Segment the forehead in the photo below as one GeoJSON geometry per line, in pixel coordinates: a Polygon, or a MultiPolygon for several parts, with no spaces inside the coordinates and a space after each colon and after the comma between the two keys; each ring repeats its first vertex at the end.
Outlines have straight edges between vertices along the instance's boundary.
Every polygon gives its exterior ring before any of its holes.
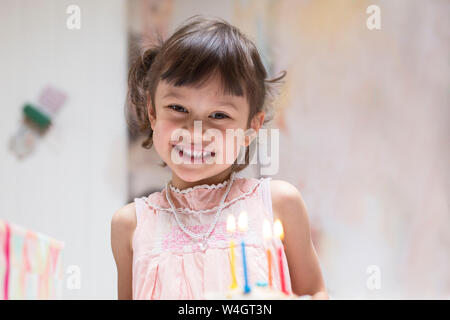
{"type": "Polygon", "coordinates": [[[219,77],[209,77],[211,78],[199,85],[188,85],[176,86],[165,80],[161,80],[158,84],[156,94],[157,99],[175,98],[182,99],[194,98],[197,97],[212,99],[224,102],[230,102],[238,104],[247,102],[245,96],[238,96],[226,93],[219,77]]]}

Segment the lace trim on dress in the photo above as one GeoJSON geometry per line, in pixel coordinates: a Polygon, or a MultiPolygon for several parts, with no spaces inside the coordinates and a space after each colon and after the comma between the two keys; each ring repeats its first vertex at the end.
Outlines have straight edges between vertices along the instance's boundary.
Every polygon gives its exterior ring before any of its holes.
{"type": "Polygon", "coordinates": [[[197,189],[203,188],[206,189],[218,189],[222,188],[227,185],[228,181],[229,180],[224,180],[226,181],[216,184],[205,184],[199,185],[185,189],[181,190],[173,186],[169,183],[169,186],[172,191],[183,194],[191,192],[197,189]]]}
{"type": "MultiPolygon", "coordinates": [[[[225,208],[234,203],[245,198],[256,190],[256,188],[260,186],[265,179],[271,179],[266,177],[261,177],[263,178],[258,179],[257,183],[248,191],[233,199],[229,201],[225,201],[224,203],[224,207],[222,208],[225,208]]],[[[200,210],[193,210],[189,208],[177,208],[176,211],[182,213],[199,214],[212,212],[216,212],[219,207],[220,206],[216,206],[210,209],[200,210]]],[[[143,197],[144,202],[151,208],[162,211],[171,212],[172,209],[170,207],[166,208],[161,207],[148,201],[148,197],[143,197]]]]}

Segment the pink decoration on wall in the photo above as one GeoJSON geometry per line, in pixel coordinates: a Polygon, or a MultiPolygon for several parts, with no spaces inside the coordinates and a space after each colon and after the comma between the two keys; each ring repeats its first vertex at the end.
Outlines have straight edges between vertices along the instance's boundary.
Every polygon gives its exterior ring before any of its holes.
{"type": "Polygon", "coordinates": [[[0,243],[2,247],[0,254],[0,286],[3,292],[3,299],[56,299],[60,298],[62,279],[61,266],[61,251],[64,245],[63,243],[42,234],[31,231],[19,226],[0,220],[0,243]]]}
{"type": "Polygon", "coordinates": [[[3,289],[4,295],[4,299],[8,301],[9,283],[10,262],[10,237],[11,235],[10,228],[8,224],[9,223],[5,223],[5,244],[4,248],[5,260],[5,265],[4,286],[4,291],[3,289]]]}

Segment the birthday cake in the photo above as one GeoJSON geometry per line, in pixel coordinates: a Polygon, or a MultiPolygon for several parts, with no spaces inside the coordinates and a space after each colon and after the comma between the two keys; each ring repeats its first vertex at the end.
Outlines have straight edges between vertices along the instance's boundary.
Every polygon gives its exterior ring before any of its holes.
{"type": "MultiPolygon", "coordinates": [[[[266,249],[268,268],[268,274],[269,282],[262,281],[258,281],[252,289],[248,284],[248,271],[245,246],[244,240],[241,241],[242,255],[243,273],[245,281],[245,286],[239,286],[236,280],[234,243],[231,239],[230,244],[230,260],[231,276],[232,282],[228,290],[216,292],[205,292],[205,299],[210,300],[310,300],[311,296],[307,295],[301,296],[286,291],[284,270],[282,260],[282,250],[279,246],[277,250],[279,261],[279,270],[281,286],[281,290],[272,285],[272,266],[276,266],[272,262],[272,255],[269,248],[266,249]]],[[[247,231],[247,213],[243,210],[239,217],[238,225],[239,231],[247,231]]],[[[272,239],[272,227],[267,219],[263,222],[263,230],[264,240],[272,239]]],[[[281,240],[283,237],[283,228],[280,220],[276,218],[273,228],[273,233],[281,240]]],[[[234,233],[236,228],[234,216],[230,214],[227,220],[227,231],[234,233]]]]}
{"type": "Polygon", "coordinates": [[[312,296],[308,295],[299,296],[293,293],[287,294],[279,290],[270,287],[265,284],[258,284],[254,287],[247,293],[241,288],[230,289],[225,292],[207,292],[205,295],[205,299],[210,300],[310,300],[312,296]]]}

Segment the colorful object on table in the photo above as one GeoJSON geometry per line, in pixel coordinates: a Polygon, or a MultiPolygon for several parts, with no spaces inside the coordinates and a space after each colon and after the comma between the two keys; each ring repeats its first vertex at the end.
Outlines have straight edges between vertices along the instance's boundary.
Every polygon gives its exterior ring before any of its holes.
{"type": "MultiPolygon", "coordinates": [[[[230,241],[231,259],[230,263],[231,273],[232,282],[231,283],[230,288],[233,289],[237,288],[237,284],[235,270],[235,262],[234,245],[235,247],[233,240],[231,239],[230,241]]],[[[227,232],[231,233],[233,235],[236,230],[236,225],[234,215],[230,214],[227,219],[227,227],[226,225],[227,232]]]]}
{"type": "MultiPolygon", "coordinates": [[[[270,224],[269,220],[265,219],[263,223],[263,236],[266,243],[266,244],[272,240],[272,228],[270,224]]],[[[266,252],[267,256],[268,266],[268,281],[269,287],[272,287],[272,255],[269,246],[267,246],[266,252]]]]}
{"type": "Polygon", "coordinates": [[[42,90],[38,99],[38,103],[42,110],[50,115],[54,115],[58,112],[65,102],[67,98],[67,94],[62,91],[51,86],[47,86],[42,90]]]}
{"type": "MultiPolygon", "coordinates": [[[[249,293],[251,289],[250,288],[248,279],[247,264],[246,260],[245,243],[243,236],[242,237],[241,243],[242,253],[243,268],[244,276],[244,293],[249,293]]],[[[238,230],[245,233],[247,231],[248,227],[248,217],[246,212],[245,211],[241,211],[241,212],[238,219],[238,230]]]]}
{"type": "MultiPolygon", "coordinates": [[[[282,246],[280,245],[277,250],[278,252],[278,257],[280,273],[281,289],[282,292],[286,294],[290,294],[287,292],[285,281],[284,273],[284,269],[282,257],[282,246]]],[[[276,237],[280,239],[280,242],[284,237],[284,233],[282,224],[280,220],[276,219],[274,223],[273,232],[275,236],[276,237]]]]}
{"type": "Polygon", "coordinates": [[[18,158],[22,158],[30,154],[34,149],[37,141],[47,130],[52,124],[52,120],[66,100],[67,96],[64,92],[50,86],[46,86],[41,92],[37,103],[28,103],[24,104],[22,112],[23,114],[23,120],[17,132],[10,138],[10,149],[15,153],[18,158]]]}
{"type": "Polygon", "coordinates": [[[61,298],[62,286],[62,272],[61,251],[64,244],[47,236],[31,231],[19,226],[0,220],[0,246],[2,249],[0,252],[0,288],[2,288],[2,299],[57,299],[61,298]]]}
{"type": "Polygon", "coordinates": [[[23,108],[23,112],[28,119],[40,128],[45,129],[51,125],[51,118],[37,106],[30,103],[26,104],[25,104],[23,108]]]}
{"type": "Polygon", "coordinates": [[[34,149],[38,135],[36,135],[35,130],[28,125],[24,123],[20,127],[18,131],[12,136],[10,142],[9,147],[18,158],[23,158],[30,154],[34,149]]]}

